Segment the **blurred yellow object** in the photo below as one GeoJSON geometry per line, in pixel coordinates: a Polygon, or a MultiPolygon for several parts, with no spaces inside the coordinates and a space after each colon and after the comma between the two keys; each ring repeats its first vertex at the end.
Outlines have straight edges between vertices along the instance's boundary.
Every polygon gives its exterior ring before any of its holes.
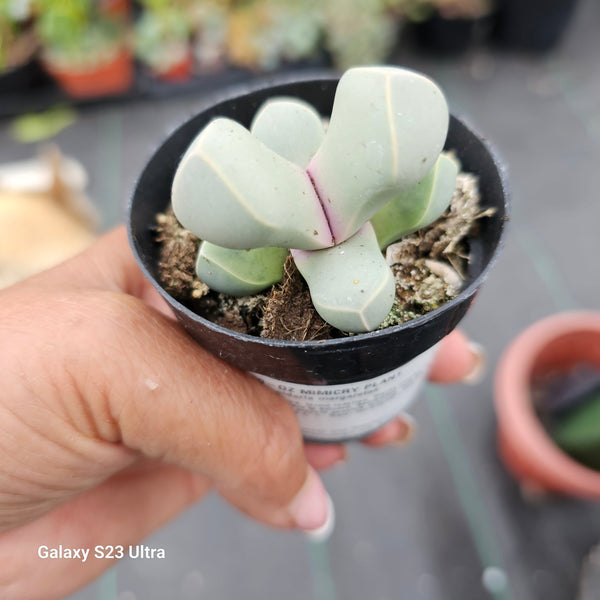
{"type": "Polygon", "coordinates": [[[6,287],[22,279],[56,265],[85,249],[95,239],[96,218],[90,202],[84,193],[87,177],[82,167],[75,160],[63,158],[56,148],[45,153],[40,159],[0,166],[0,288],[6,287]]]}
{"type": "Polygon", "coordinates": [[[256,43],[256,39],[261,29],[268,24],[268,18],[263,9],[259,6],[245,6],[234,11],[229,15],[229,25],[227,37],[227,43],[229,59],[233,64],[252,69],[258,69],[260,65],[260,51],[256,43]]]}

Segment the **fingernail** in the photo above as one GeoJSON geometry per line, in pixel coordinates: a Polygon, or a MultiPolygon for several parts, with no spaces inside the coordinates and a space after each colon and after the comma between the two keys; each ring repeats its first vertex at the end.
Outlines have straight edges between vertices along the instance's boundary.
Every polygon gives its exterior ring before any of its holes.
{"type": "Polygon", "coordinates": [[[329,539],[335,526],[335,509],[331,497],[327,494],[328,509],[327,518],[324,524],[320,527],[313,530],[305,531],[305,534],[312,543],[323,543],[329,539]]]}
{"type": "Polygon", "coordinates": [[[407,414],[404,414],[396,418],[397,435],[390,443],[397,446],[403,446],[409,443],[413,439],[416,432],[416,422],[413,417],[407,414]]]}
{"type": "Polygon", "coordinates": [[[322,537],[325,530],[333,528],[333,504],[323,485],[321,480],[313,468],[309,466],[307,479],[300,491],[290,504],[288,510],[298,527],[313,536],[322,537]]]}
{"type": "Polygon", "coordinates": [[[476,385],[482,381],[486,370],[486,354],[483,346],[475,342],[469,341],[468,346],[472,356],[472,366],[468,373],[462,378],[462,382],[471,385],[476,385]]]}
{"type": "Polygon", "coordinates": [[[347,462],[348,456],[347,450],[344,445],[340,454],[340,458],[335,462],[333,466],[344,464],[347,462]]]}

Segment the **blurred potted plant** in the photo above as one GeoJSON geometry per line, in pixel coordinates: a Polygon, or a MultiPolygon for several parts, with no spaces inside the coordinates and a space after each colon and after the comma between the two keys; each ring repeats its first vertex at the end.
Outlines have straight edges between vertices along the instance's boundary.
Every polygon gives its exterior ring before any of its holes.
{"type": "Polygon", "coordinates": [[[42,56],[45,67],[62,89],[74,98],[86,98],[117,94],[125,91],[131,87],[133,76],[131,54],[126,42],[122,24],[115,19],[104,17],[99,13],[97,4],[92,0],[63,0],[56,2],[49,0],[39,0],[36,27],[43,46],[42,56]]]}
{"type": "Polygon", "coordinates": [[[301,4],[290,0],[279,1],[275,0],[254,0],[250,2],[233,4],[230,9],[227,37],[227,51],[229,60],[234,65],[255,70],[269,71],[278,68],[283,62],[295,62],[314,57],[318,52],[321,35],[321,16],[317,9],[316,0],[310,0],[301,4]]]}
{"type": "Polygon", "coordinates": [[[600,500],[600,372],[600,312],[583,311],[555,315],[535,323],[516,338],[504,353],[497,370],[495,381],[495,403],[498,425],[498,441],[500,454],[508,470],[522,483],[524,491],[552,491],[584,498],[600,500]]]}
{"type": "Polygon", "coordinates": [[[408,17],[413,21],[418,43],[425,48],[435,52],[456,54],[466,51],[472,44],[485,38],[491,29],[491,17],[495,8],[495,0],[407,0],[404,4],[404,9],[408,17]]]}
{"type": "Polygon", "coordinates": [[[325,46],[330,53],[336,68],[345,69],[355,65],[375,64],[386,62],[397,40],[403,20],[401,10],[404,0],[356,0],[350,3],[343,0],[325,0],[319,5],[323,15],[325,34],[325,46]]]}
{"type": "Polygon", "coordinates": [[[40,76],[40,69],[34,58],[39,45],[32,26],[32,12],[30,2],[23,0],[19,2],[0,2],[0,91],[11,91],[28,87],[40,76]]]}
{"type": "Polygon", "coordinates": [[[227,54],[227,37],[229,13],[227,0],[207,0],[202,2],[195,2],[191,4],[189,13],[194,27],[193,38],[194,57],[199,72],[209,73],[221,70],[225,66],[227,54]]]}
{"type": "Polygon", "coordinates": [[[140,0],[143,7],[142,14],[135,24],[135,54],[149,70],[153,77],[170,82],[178,82],[188,80],[193,72],[193,54],[191,44],[192,25],[187,10],[188,2],[183,1],[173,2],[166,0],[140,0]]]}

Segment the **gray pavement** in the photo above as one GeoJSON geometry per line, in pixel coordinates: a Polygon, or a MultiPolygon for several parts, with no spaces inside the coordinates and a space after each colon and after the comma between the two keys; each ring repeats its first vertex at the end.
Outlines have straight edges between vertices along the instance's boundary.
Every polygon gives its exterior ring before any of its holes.
{"type": "MultiPolygon", "coordinates": [[[[338,523],[328,545],[310,545],[299,535],[270,531],[242,517],[214,496],[193,508],[149,538],[146,544],[167,549],[165,561],[124,560],[100,581],[71,596],[70,600],[238,599],[393,600],[572,600],[576,595],[580,564],[592,545],[600,540],[600,509],[594,505],[558,498],[536,506],[524,502],[514,481],[505,473],[496,454],[492,388],[494,367],[504,347],[522,329],[539,318],[558,311],[580,308],[599,309],[598,270],[600,207],[597,181],[600,149],[600,4],[595,0],[582,0],[566,39],[554,53],[539,58],[479,50],[459,59],[435,59],[403,54],[397,61],[431,74],[444,88],[453,113],[464,116],[492,141],[508,165],[513,193],[513,216],[504,253],[463,324],[466,331],[487,348],[490,370],[478,386],[429,387],[412,411],[419,423],[419,434],[411,447],[374,451],[351,445],[349,462],[324,476],[336,506],[338,523]]],[[[56,137],[61,149],[81,159],[92,175],[91,193],[101,209],[106,227],[116,223],[139,170],[154,147],[180,120],[196,111],[205,99],[188,95],[167,101],[142,102],[84,110],[76,124],[56,137]]],[[[31,149],[11,142],[5,124],[0,128],[0,161],[29,156],[31,149]]]]}

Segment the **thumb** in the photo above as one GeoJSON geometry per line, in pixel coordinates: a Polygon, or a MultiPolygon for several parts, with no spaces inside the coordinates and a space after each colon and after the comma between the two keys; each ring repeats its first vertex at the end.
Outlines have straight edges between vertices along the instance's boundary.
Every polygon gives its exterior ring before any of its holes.
{"type": "MultiPolygon", "coordinates": [[[[251,516],[276,526],[316,530],[328,520],[330,500],[318,476],[307,464],[301,434],[295,414],[287,402],[251,376],[228,365],[205,350],[185,334],[177,324],[137,298],[108,286],[106,290],[93,294],[92,319],[86,319],[86,326],[72,333],[68,361],[71,373],[76,373],[78,390],[99,424],[97,430],[107,435],[107,415],[114,425],[108,437],[150,458],[163,460],[208,476],[224,496],[251,516]],[[102,369],[101,382],[97,375],[98,364],[102,369]],[[90,349],[89,339],[95,340],[90,349]]],[[[90,251],[99,253],[92,262],[102,266],[104,243],[90,251]]],[[[118,255],[112,251],[106,254],[113,262],[118,255]]],[[[124,252],[118,260],[132,260],[124,252]]]]}

